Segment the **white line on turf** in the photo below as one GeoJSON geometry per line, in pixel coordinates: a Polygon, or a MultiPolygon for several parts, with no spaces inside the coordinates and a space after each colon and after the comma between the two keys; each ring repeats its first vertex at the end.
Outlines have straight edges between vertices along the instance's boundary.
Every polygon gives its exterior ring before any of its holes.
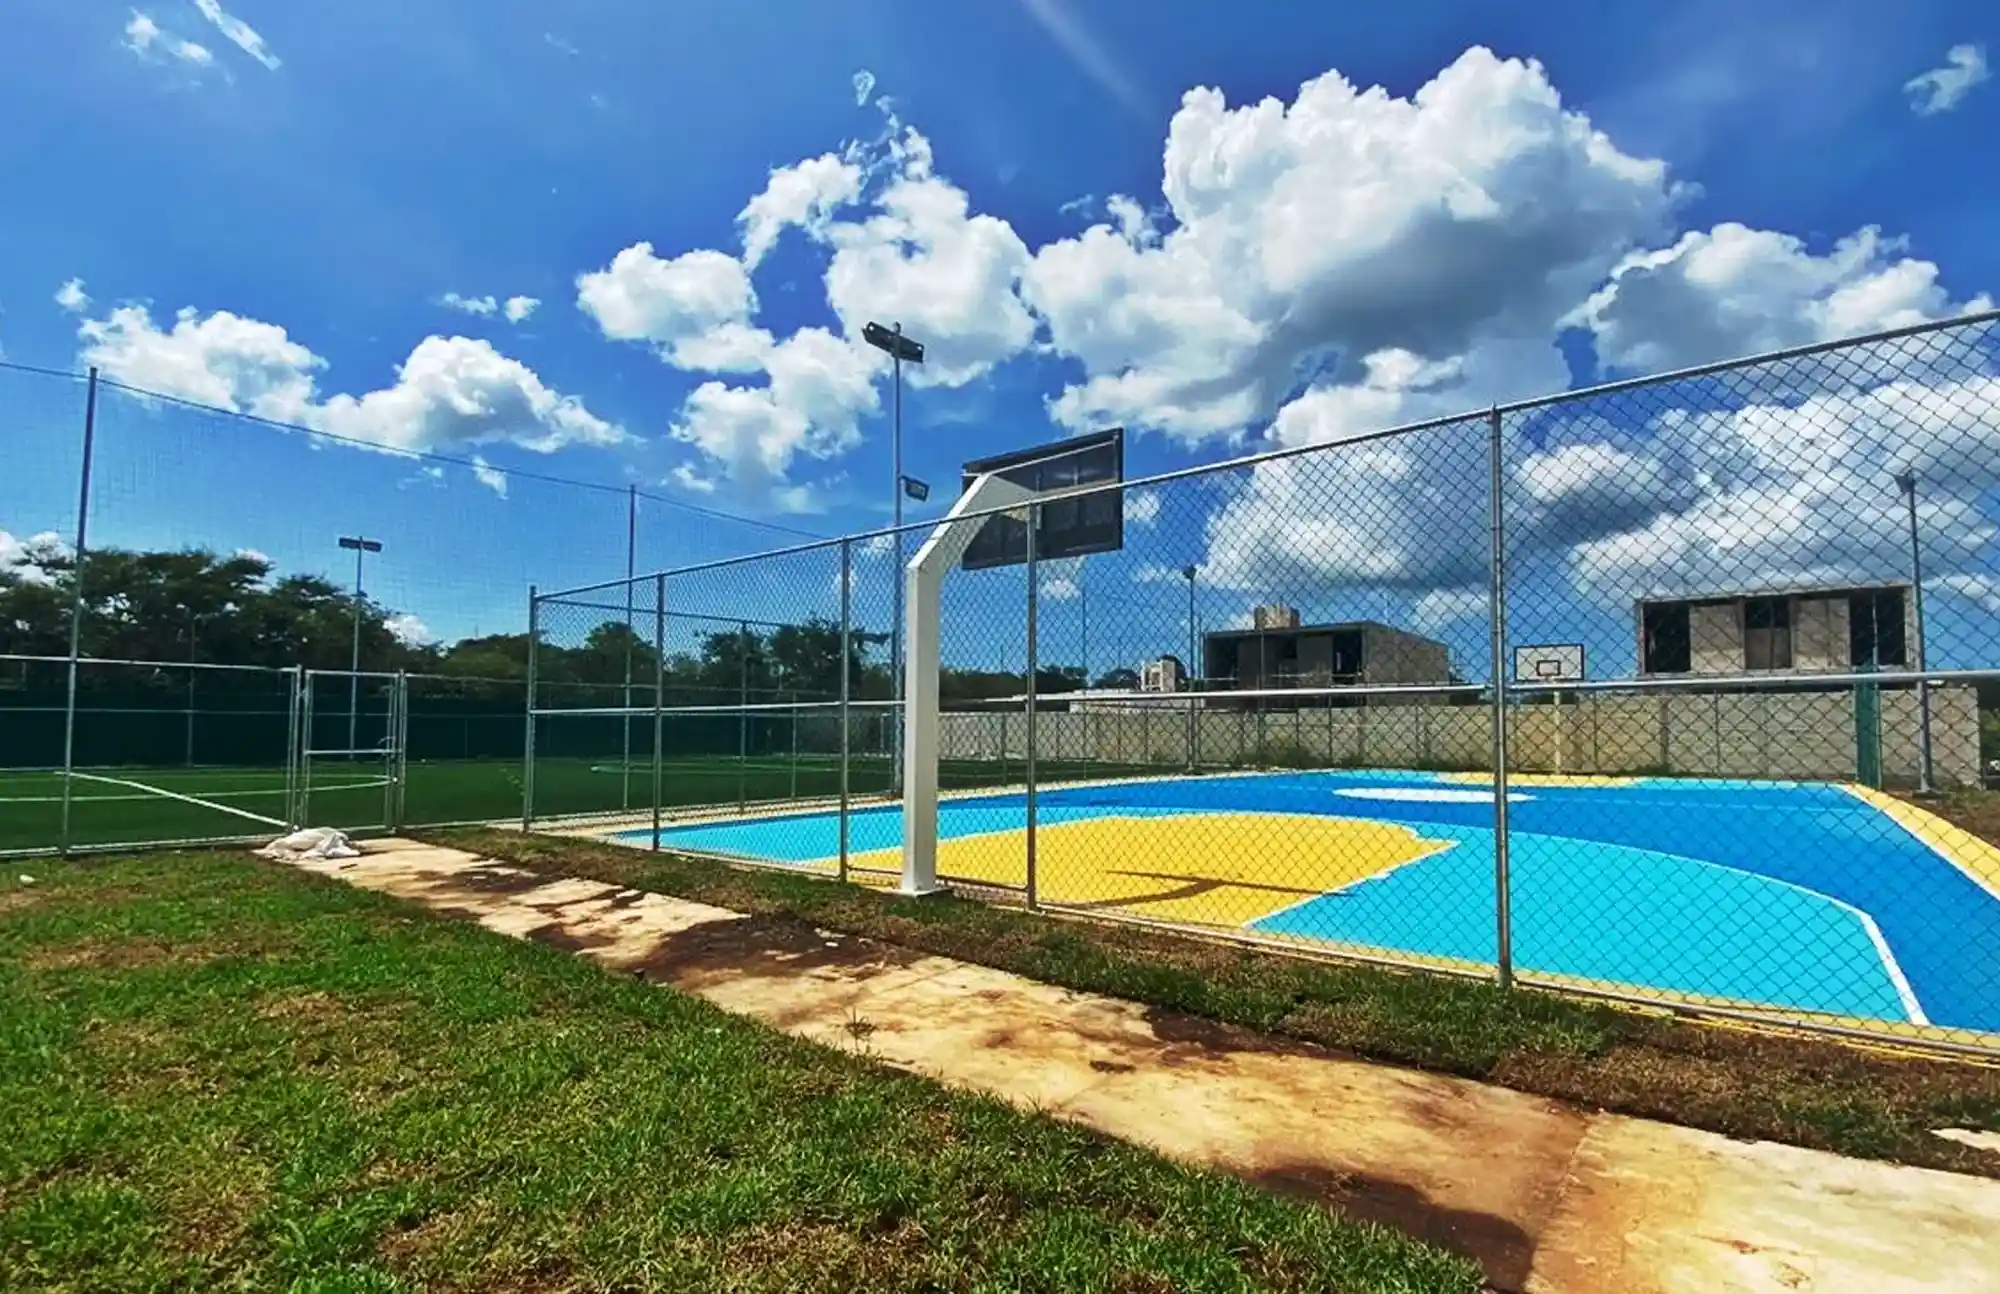
{"type": "Polygon", "coordinates": [[[73,773],[74,778],[120,786],[147,792],[153,795],[188,803],[275,827],[287,827],[284,821],[215,802],[167,790],[136,781],[84,773],[73,773]]]}
{"type": "MultiPolygon", "coordinates": [[[[93,804],[138,802],[157,799],[164,791],[150,786],[146,794],[91,794],[72,797],[73,802],[88,802],[93,804]]],[[[369,780],[328,784],[314,783],[314,795],[361,789],[378,789],[388,784],[386,778],[377,778],[369,780]]],[[[283,787],[249,788],[211,791],[216,800],[276,796],[285,794],[283,787]]],[[[60,804],[64,798],[60,795],[17,796],[0,794],[0,804],[60,804]]],[[[78,778],[92,778],[89,774],[78,773],[78,778]]],[[[96,780],[112,780],[99,776],[96,780]]]]}

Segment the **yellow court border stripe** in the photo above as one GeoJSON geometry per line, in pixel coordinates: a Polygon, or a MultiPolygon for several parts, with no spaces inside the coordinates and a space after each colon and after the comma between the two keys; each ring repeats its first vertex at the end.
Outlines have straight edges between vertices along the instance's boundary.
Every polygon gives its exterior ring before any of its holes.
{"type": "Polygon", "coordinates": [[[2000,848],[1933,813],[1899,798],[1860,784],[1841,784],[1841,789],[1887,816],[1972,880],[1996,900],[2000,900],[2000,848]]]}
{"type": "MultiPolygon", "coordinates": [[[[1509,786],[1540,787],[1625,787],[1639,785],[1644,779],[1624,775],[1519,773],[1509,772],[1508,777],[1509,786]]],[[[1492,774],[1484,772],[1452,772],[1437,775],[1440,781],[1461,785],[1492,786],[1494,779],[1492,774]]]]}

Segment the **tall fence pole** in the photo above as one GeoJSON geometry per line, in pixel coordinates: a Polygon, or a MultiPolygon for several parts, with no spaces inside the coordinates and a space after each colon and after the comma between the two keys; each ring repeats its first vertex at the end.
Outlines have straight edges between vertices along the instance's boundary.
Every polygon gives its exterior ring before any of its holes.
{"type": "Polygon", "coordinates": [[[1507,676],[1506,569],[1504,518],[1504,455],[1502,415],[1496,406],[1489,414],[1490,450],[1490,559],[1489,612],[1491,623],[1492,743],[1494,803],[1494,832],[1496,975],[1500,988],[1511,988],[1513,981],[1510,887],[1507,676]]]}
{"type": "Polygon", "coordinates": [[[840,544],[840,605],[839,764],[838,856],[837,873],[839,881],[847,882],[849,873],[850,760],[851,756],[850,715],[852,665],[851,646],[851,601],[852,541],[844,538],[840,544]]]}
{"type": "Polygon", "coordinates": [[[1186,737],[1187,743],[1186,766],[1189,773],[1193,773],[1198,763],[1198,702],[1196,693],[1197,647],[1197,629],[1195,583],[1198,569],[1193,565],[1187,565],[1182,572],[1188,584],[1187,641],[1189,658],[1182,671],[1184,678],[1183,685],[1187,693],[1186,737]]]}
{"type": "Polygon", "coordinates": [[[663,573],[655,576],[655,626],[654,639],[656,655],[655,700],[653,711],[652,793],[651,798],[652,823],[651,852],[659,852],[662,823],[663,771],[664,766],[663,735],[665,664],[665,627],[666,577],[663,573]]]}
{"type": "Polygon", "coordinates": [[[739,817],[747,811],[747,791],[746,787],[748,748],[748,701],[750,665],[747,621],[739,624],[738,648],[739,652],[739,754],[737,771],[738,807],[739,817]]]}
{"type": "Polygon", "coordinates": [[[73,554],[71,610],[65,708],[63,782],[59,835],[59,852],[66,855],[71,849],[75,737],[81,632],[85,603],[84,580],[87,551],[87,532],[98,385],[98,368],[92,365],[88,373],[79,488],[79,502],[73,554]]]}
{"type": "Polygon", "coordinates": [[[636,485],[628,485],[627,536],[625,599],[625,630],[623,696],[622,707],[626,712],[622,717],[621,810],[629,812],[631,787],[632,694],[633,680],[633,625],[636,554],[637,498],[636,485]]]}
{"type": "MultiPolygon", "coordinates": [[[[1917,479],[1914,470],[1897,477],[1906,499],[1910,547],[1910,557],[1915,643],[1913,663],[1920,675],[1927,667],[1922,560],[1916,495],[1917,479]]],[[[1916,689],[1919,713],[1918,794],[1929,795],[1934,789],[1932,714],[1929,681],[1920,677],[1916,689]]]]}
{"type": "Polygon", "coordinates": [[[534,795],[537,691],[537,664],[539,629],[539,602],[536,586],[530,585],[526,674],[526,704],[522,782],[523,799],[522,810],[522,829],[524,833],[532,829],[534,795]]]}
{"type": "Polygon", "coordinates": [[[287,718],[287,737],[285,775],[285,815],[289,832],[301,828],[302,810],[299,797],[299,778],[302,755],[301,725],[304,681],[304,666],[295,664],[289,671],[290,683],[287,718]]]}
{"type": "Polygon", "coordinates": [[[1038,669],[1038,633],[1039,581],[1036,536],[1041,510],[1038,505],[1030,505],[1026,529],[1027,589],[1026,615],[1027,657],[1024,769],[1025,775],[1025,888],[1027,904],[1031,910],[1039,906],[1038,867],[1037,723],[1038,669]]]}

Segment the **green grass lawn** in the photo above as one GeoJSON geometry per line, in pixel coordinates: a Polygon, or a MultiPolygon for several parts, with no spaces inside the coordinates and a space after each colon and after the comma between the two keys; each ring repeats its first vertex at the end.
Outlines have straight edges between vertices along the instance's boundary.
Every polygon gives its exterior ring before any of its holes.
{"type": "Polygon", "coordinates": [[[73,865],[48,862],[0,867],[0,1289],[11,1290],[273,1289],[1198,1291],[1303,1290],[1470,1292],[1480,1284],[1470,1263],[1248,1185],[780,1035],[679,994],[608,974],[577,957],[244,857],[191,853],[73,865]]]}
{"type": "MultiPolygon", "coordinates": [[[[82,768],[71,797],[71,840],[80,847],[238,838],[272,833],[286,814],[283,768],[197,767],[82,768]]],[[[726,755],[670,759],[663,765],[662,802],[668,808],[837,797],[841,786],[838,762],[833,757],[766,755],[740,760],[726,755]]],[[[519,760],[412,760],[407,767],[403,821],[408,826],[518,819],[523,802],[519,760]]],[[[652,792],[651,763],[555,757],[536,761],[536,813],[540,817],[650,809],[652,792]]],[[[0,769],[0,852],[53,849],[61,842],[62,774],[0,769]]],[[[349,762],[315,761],[308,824],[358,830],[386,823],[383,766],[378,762],[349,762]]],[[[1022,764],[997,761],[946,761],[940,780],[946,789],[1019,784],[1022,764]]],[[[1046,781],[1156,773],[1158,769],[1044,760],[1037,772],[1046,781]]],[[[856,796],[882,793],[892,785],[887,757],[859,758],[849,773],[849,790],[856,796]]]]}

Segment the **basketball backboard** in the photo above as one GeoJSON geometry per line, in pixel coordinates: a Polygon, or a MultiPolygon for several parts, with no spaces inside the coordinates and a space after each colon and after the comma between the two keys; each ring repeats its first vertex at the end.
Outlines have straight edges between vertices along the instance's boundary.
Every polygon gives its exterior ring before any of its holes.
{"type": "MultiPolygon", "coordinates": [[[[969,488],[977,478],[993,473],[1038,495],[1123,479],[1123,428],[1117,428],[964,463],[961,488],[969,488]]],[[[1038,562],[1112,551],[1123,547],[1123,508],[1120,490],[1104,490],[1097,493],[1040,505],[1035,547],[1038,562]]],[[[979,570],[1027,562],[1026,521],[1008,514],[988,517],[966,550],[960,564],[963,570],[979,570]]]]}
{"type": "Polygon", "coordinates": [[[1514,670],[1516,682],[1523,684],[1559,682],[1579,682],[1585,680],[1585,652],[1583,644],[1540,644],[1517,646],[1514,650],[1514,670]]]}

